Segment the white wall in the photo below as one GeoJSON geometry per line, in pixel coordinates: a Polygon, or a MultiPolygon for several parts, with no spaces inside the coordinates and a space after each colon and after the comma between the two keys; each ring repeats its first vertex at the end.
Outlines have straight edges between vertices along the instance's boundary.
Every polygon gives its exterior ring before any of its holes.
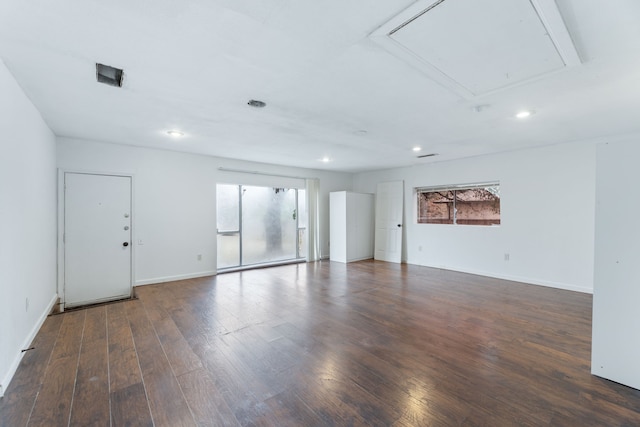
{"type": "Polygon", "coordinates": [[[592,344],[592,373],[635,388],[640,390],[640,341],[637,336],[640,329],[640,270],[637,263],[640,258],[640,200],[634,188],[640,180],[640,170],[637,164],[640,153],[640,146],[637,140],[597,145],[596,187],[595,272],[594,282],[592,344]]]}
{"type": "Polygon", "coordinates": [[[269,185],[277,178],[267,176],[251,175],[240,177],[234,173],[219,171],[220,167],[303,177],[316,177],[320,179],[321,247],[324,255],[328,255],[329,246],[329,192],[337,190],[351,190],[353,175],[239,161],[206,156],[64,138],[58,138],[58,167],[67,170],[75,170],[134,174],[134,225],[135,273],[136,285],[214,274],[216,270],[216,224],[215,191],[217,182],[230,183],[240,179],[247,179],[269,185]],[[203,254],[202,262],[197,260],[197,254],[203,254]],[[138,246],[138,240],[142,240],[144,244],[138,246]]]}
{"type": "Polygon", "coordinates": [[[595,143],[572,143],[547,147],[397,169],[357,174],[354,178],[354,191],[375,192],[377,182],[405,180],[405,218],[403,260],[409,263],[448,269],[591,293],[593,287],[595,143]],[[501,223],[500,227],[417,224],[414,187],[482,182],[499,180],[501,188],[501,223]],[[505,253],[509,253],[509,261],[505,261],[505,253]]]}
{"type": "Polygon", "coordinates": [[[0,170],[0,395],[5,390],[22,356],[21,349],[27,348],[55,301],[56,293],[56,187],[55,138],[36,109],[27,98],[4,64],[0,61],[0,170]]]}

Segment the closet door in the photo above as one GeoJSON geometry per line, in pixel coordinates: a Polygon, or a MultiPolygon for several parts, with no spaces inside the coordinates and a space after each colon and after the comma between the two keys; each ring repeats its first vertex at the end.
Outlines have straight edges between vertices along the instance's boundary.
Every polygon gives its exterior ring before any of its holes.
{"type": "Polygon", "coordinates": [[[380,182],[377,187],[376,200],[375,223],[375,259],[380,260],[397,263],[401,262],[402,243],[403,233],[402,229],[403,225],[404,185],[403,181],[380,182]]]}

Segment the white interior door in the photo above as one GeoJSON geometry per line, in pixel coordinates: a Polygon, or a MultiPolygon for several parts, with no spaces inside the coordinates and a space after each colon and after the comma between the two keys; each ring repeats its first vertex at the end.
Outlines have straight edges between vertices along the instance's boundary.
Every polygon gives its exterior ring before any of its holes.
{"type": "Polygon", "coordinates": [[[640,342],[638,333],[640,329],[640,271],[637,266],[640,255],[638,212],[640,208],[640,198],[629,193],[628,187],[620,184],[640,181],[640,171],[637,167],[637,160],[640,150],[635,141],[626,143],[619,142],[596,144],[595,237],[594,243],[595,253],[593,295],[591,370],[593,374],[640,390],[640,342]]]}
{"type": "Polygon", "coordinates": [[[69,307],[129,297],[132,289],[131,204],[131,177],[93,174],[65,173],[64,218],[64,306],[69,307]]]}
{"type": "Polygon", "coordinates": [[[404,197],[404,185],[403,181],[382,182],[377,185],[375,217],[375,259],[397,263],[401,263],[403,217],[404,197]]]}

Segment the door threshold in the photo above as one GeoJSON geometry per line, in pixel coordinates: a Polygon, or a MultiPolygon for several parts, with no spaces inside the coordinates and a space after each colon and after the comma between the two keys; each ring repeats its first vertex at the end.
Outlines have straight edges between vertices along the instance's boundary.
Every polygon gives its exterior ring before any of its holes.
{"type": "Polygon", "coordinates": [[[216,273],[221,274],[242,271],[280,266],[285,265],[305,263],[307,259],[292,259],[294,260],[289,260],[273,262],[254,264],[244,266],[232,267],[220,269],[216,273]]]}
{"type": "Polygon", "coordinates": [[[49,315],[56,315],[65,313],[70,312],[82,310],[90,308],[103,306],[126,301],[135,300],[139,299],[135,294],[130,297],[123,298],[100,302],[81,305],[62,309],[60,306],[61,304],[55,307],[49,315]]]}

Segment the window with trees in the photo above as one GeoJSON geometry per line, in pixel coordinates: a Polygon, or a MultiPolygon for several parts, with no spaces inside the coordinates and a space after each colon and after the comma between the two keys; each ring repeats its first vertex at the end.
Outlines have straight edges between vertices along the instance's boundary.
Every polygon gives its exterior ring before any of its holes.
{"type": "Polygon", "coordinates": [[[424,224],[484,225],[500,225],[500,188],[499,183],[483,183],[481,184],[471,184],[437,187],[417,188],[417,222],[424,224]]]}

